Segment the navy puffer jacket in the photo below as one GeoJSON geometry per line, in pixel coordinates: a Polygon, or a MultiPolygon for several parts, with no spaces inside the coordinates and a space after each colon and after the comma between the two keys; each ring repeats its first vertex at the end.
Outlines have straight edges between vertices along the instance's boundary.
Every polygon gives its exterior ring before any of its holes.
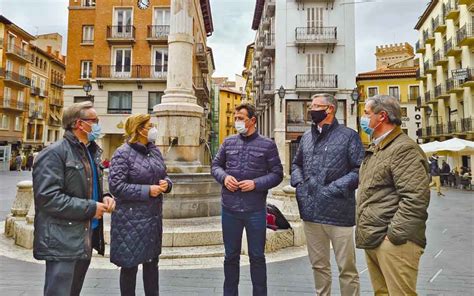
{"type": "Polygon", "coordinates": [[[231,211],[248,212],[265,209],[268,190],[278,185],[283,180],[283,170],[276,145],[274,141],[268,138],[261,136],[256,132],[249,136],[234,135],[225,139],[212,163],[212,174],[217,181],[222,185],[222,206],[231,211]],[[235,192],[229,191],[224,185],[224,178],[229,175],[235,177],[238,181],[249,180],[253,180],[256,186],[254,190],[249,192],[242,192],[239,190],[235,192]]]}
{"type": "Polygon", "coordinates": [[[310,130],[304,133],[292,165],[291,185],[296,188],[296,195],[301,218],[305,221],[338,226],[355,226],[355,191],[358,186],[358,172],[364,156],[364,150],[359,135],[353,130],[339,124],[335,119],[331,125],[324,125],[321,134],[314,124],[310,130]]]}
{"type": "Polygon", "coordinates": [[[162,195],[155,198],[149,196],[150,185],[158,185],[160,180],[166,180],[169,184],[167,193],[171,190],[172,184],[167,175],[163,158],[159,150],[154,144],[150,143],[146,146],[140,143],[126,143],[117,149],[111,160],[109,179],[109,188],[116,200],[116,208],[112,215],[111,228],[111,242],[110,259],[112,263],[124,267],[133,267],[158,257],[161,252],[162,236],[162,195]]]}

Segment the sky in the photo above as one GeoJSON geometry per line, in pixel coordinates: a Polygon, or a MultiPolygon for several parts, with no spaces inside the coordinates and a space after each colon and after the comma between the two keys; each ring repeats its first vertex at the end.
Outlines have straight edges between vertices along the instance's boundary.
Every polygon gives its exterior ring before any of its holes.
{"type": "MultiPolygon", "coordinates": [[[[413,45],[417,39],[417,33],[413,28],[428,4],[429,0],[342,0],[356,7],[356,69],[357,73],[370,71],[375,69],[375,49],[376,45],[399,43],[407,41],[413,45]]],[[[255,32],[251,28],[256,0],[210,0],[211,4],[214,26],[214,33],[208,40],[208,44],[213,50],[216,67],[215,76],[226,76],[233,79],[234,75],[242,72],[246,46],[254,40],[255,32]]],[[[64,36],[63,54],[66,54],[68,0],[0,0],[0,13],[33,35],[57,32],[64,36]]]]}

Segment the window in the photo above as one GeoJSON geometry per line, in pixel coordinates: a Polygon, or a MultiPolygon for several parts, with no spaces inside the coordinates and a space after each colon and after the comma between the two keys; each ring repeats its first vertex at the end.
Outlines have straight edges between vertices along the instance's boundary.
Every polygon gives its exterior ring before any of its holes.
{"type": "Polygon", "coordinates": [[[82,39],[82,43],[85,43],[92,44],[94,40],[94,26],[89,25],[85,25],[84,27],[83,25],[82,39]]]}
{"type": "Polygon", "coordinates": [[[7,87],[5,87],[4,90],[4,100],[9,100],[7,101],[11,100],[11,88],[7,87]]]}
{"type": "Polygon", "coordinates": [[[13,71],[13,65],[12,61],[8,60],[6,60],[6,71],[11,72],[13,71]]]}
{"type": "Polygon", "coordinates": [[[25,66],[20,66],[19,69],[19,74],[23,76],[26,76],[26,70],[25,66]]]}
{"type": "Polygon", "coordinates": [[[88,79],[92,78],[92,61],[81,61],[81,79],[88,79]]]}
{"type": "Polygon", "coordinates": [[[112,36],[115,38],[131,38],[133,37],[132,30],[132,9],[131,9],[120,8],[115,10],[115,24],[112,32],[112,36]]]}
{"type": "Polygon", "coordinates": [[[16,116],[15,119],[15,131],[22,131],[22,126],[23,118],[19,116],[16,116]]]}
{"type": "Polygon", "coordinates": [[[154,25],[152,28],[152,37],[158,38],[159,37],[164,37],[168,35],[169,34],[170,16],[170,10],[168,9],[155,9],[154,14],[154,25]]]}
{"type": "Polygon", "coordinates": [[[97,4],[96,3],[95,4],[96,0],[82,0],[82,6],[89,7],[93,7],[97,4]]]}
{"type": "Polygon", "coordinates": [[[321,78],[324,73],[324,55],[322,54],[307,54],[307,74],[314,75],[317,77],[321,78]]]}
{"type": "Polygon", "coordinates": [[[399,88],[398,86],[393,86],[389,87],[389,95],[394,97],[395,98],[400,99],[399,88]]]}
{"type": "Polygon", "coordinates": [[[368,97],[372,97],[376,95],[378,95],[378,87],[368,87],[368,97]]]}
{"type": "Polygon", "coordinates": [[[346,125],[347,124],[346,111],[346,101],[344,100],[338,100],[338,106],[336,114],[336,118],[340,124],[346,125]]]}
{"type": "Polygon", "coordinates": [[[164,48],[156,48],[153,50],[154,58],[153,56],[154,71],[153,73],[155,78],[166,78],[168,66],[168,49],[164,48]]]}
{"type": "Polygon", "coordinates": [[[161,104],[161,99],[164,93],[162,92],[149,92],[148,103],[148,113],[152,113],[153,111],[153,107],[156,105],[161,104]]]}
{"type": "Polygon", "coordinates": [[[40,94],[41,96],[45,96],[46,86],[46,82],[44,78],[41,78],[40,81],[40,94]]]}
{"type": "Polygon", "coordinates": [[[15,39],[16,39],[14,35],[9,34],[8,37],[8,47],[10,51],[13,51],[15,44],[15,39]]]}
{"type": "Polygon", "coordinates": [[[29,115],[32,116],[33,116],[36,110],[35,109],[35,103],[34,101],[30,101],[29,108],[29,115]]]}
{"type": "Polygon", "coordinates": [[[33,74],[31,76],[31,87],[37,87],[37,76],[33,74]]]}
{"type": "Polygon", "coordinates": [[[126,78],[131,76],[131,48],[118,48],[114,49],[114,73],[114,77],[121,77],[126,78]]]}
{"type": "Polygon", "coordinates": [[[420,86],[410,86],[409,89],[409,99],[411,100],[415,100],[420,96],[419,87],[420,86]]]}
{"type": "Polygon", "coordinates": [[[132,92],[126,92],[112,91],[108,93],[108,113],[111,114],[131,114],[132,108],[132,92]]]}
{"type": "Polygon", "coordinates": [[[24,102],[24,91],[23,90],[19,91],[18,90],[17,97],[17,103],[19,106],[17,107],[20,107],[21,104],[21,108],[24,102]]]}
{"type": "Polygon", "coordinates": [[[9,129],[9,116],[5,114],[1,114],[0,117],[0,128],[3,129],[9,129]]]}
{"type": "Polygon", "coordinates": [[[90,101],[91,99],[91,97],[85,96],[76,96],[73,98],[73,102],[75,103],[79,103],[87,101],[90,101]]]}
{"type": "Polygon", "coordinates": [[[227,111],[228,111],[232,110],[230,108],[230,103],[227,103],[227,111]]]}

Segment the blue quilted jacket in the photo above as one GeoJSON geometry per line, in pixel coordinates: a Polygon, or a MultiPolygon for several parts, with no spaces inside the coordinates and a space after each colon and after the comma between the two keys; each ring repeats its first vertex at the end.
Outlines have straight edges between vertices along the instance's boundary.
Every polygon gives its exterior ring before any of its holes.
{"type": "Polygon", "coordinates": [[[222,185],[222,206],[232,211],[245,212],[255,211],[265,209],[268,190],[278,185],[283,180],[283,170],[276,145],[274,141],[268,138],[261,136],[256,132],[247,137],[240,135],[234,135],[225,139],[213,161],[212,166],[212,174],[217,181],[222,185]],[[229,175],[235,177],[237,181],[248,180],[254,180],[256,187],[254,190],[249,192],[242,192],[239,190],[235,192],[231,192],[223,185],[225,177],[229,175]]]}
{"type": "Polygon", "coordinates": [[[364,156],[364,150],[359,135],[353,130],[339,124],[335,119],[331,125],[324,125],[321,134],[314,124],[310,130],[304,133],[292,165],[291,185],[296,188],[296,195],[301,218],[305,221],[338,226],[355,226],[355,191],[358,186],[358,172],[364,156]]]}
{"type": "Polygon", "coordinates": [[[150,143],[146,146],[140,143],[130,144],[126,143],[117,149],[111,160],[109,176],[109,188],[116,200],[116,208],[112,215],[111,226],[111,240],[110,259],[112,263],[124,267],[132,267],[158,257],[161,252],[162,236],[162,196],[155,198],[149,196],[150,185],[158,184],[160,180],[166,180],[169,186],[167,193],[171,190],[172,184],[167,175],[163,158],[159,150],[154,144],[150,143]]]}

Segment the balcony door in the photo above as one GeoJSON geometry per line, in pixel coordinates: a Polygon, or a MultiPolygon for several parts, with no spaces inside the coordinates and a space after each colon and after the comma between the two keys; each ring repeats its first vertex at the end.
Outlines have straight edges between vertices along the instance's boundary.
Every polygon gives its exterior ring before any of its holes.
{"type": "Polygon", "coordinates": [[[318,87],[322,87],[322,84],[324,80],[324,55],[322,54],[316,54],[312,53],[314,54],[307,54],[307,83],[309,87],[317,88],[318,87]]]}
{"type": "Polygon", "coordinates": [[[159,37],[167,36],[169,34],[170,18],[170,10],[168,9],[155,9],[154,12],[154,25],[152,33],[154,37],[158,38],[159,37]]]}
{"type": "Polygon", "coordinates": [[[314,8],[310,8],[306,9],[307,34],[311,36],[311,37],[315,37],[318,35],[322,34],[323,23],[323,17],[324,9],[321,7],[312,7],[314,8]]]}
{"type": "Polygon", "coordinates": [[[113,53],[114,57],[114,77],[129,78],[131,77],[131,48],[115,48],[113,53]]]}
{"type": "Polygon", "coordinates": [[[132,9],[130,8],[119,8],[115,10],[115,21],[113,33],[115,38],[132,38],[132,9]]]}
{"type": "Polygon", "coordinates": [[[166,48],[154,48],[153,53],[153,77],[158,78],[166,78],[168,66],[168,49],[166,48]]]}

